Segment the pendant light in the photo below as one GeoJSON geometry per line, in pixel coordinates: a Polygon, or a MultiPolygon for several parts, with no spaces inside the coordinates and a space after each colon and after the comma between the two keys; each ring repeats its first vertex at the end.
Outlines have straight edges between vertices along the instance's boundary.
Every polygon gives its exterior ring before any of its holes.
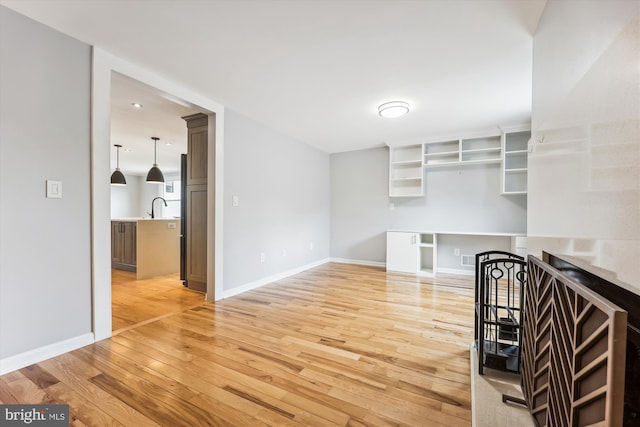
{"type": "Polygon", "coordinates": [[[157,142],[160,138],[156,137],[151,137],[152,140],[154,140],[154,162],[153,166],[149,171],[146,178],[146,182],[151,183],[165,183],[164,177],[162,172],[159,168],[157,164],[156,158],[157,142]]]}
{"type": "Polygon", "coordinates": [[[119,149],[123,146],[118,144],[114,144],[117,150],[117,165],[115,171],[112,173],[111,178],[111,184],[114,185],[118,185],[122,186],[126,185],[126,180],[124,174],[120,171],[119,166],[119,149]]]}

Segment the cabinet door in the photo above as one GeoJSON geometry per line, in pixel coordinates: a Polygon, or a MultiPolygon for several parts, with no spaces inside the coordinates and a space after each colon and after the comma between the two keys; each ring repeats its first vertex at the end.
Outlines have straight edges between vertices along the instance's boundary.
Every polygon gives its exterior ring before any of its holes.
{"type": "MultiPolygon", "coordinates": [[[[185,283],[188,288],[204,292],[206,291],[207,277],[207,196],[208,174],[208,115],[198,113],[182,118],[187,122],[188,134],[188,144],[186,178],[186,222],[185,245],[186,257],[184,269],[186,279],[185,283]]],[[[213,133],[215,136],[215,129],[211,129],[213,133]]]]}
{"type": "Polygon", "coordinates": [[[207,160],[208,152],[208,129],[206,125],[193,128],[189,128],[188,133],[187,185],[207,185],[207,172],[208,164],[207,160]]]}
{"type": "Polygon", "coordinates": [[[136,223],[134,222],[123,222],[122,225],[122,263],[126,264],[135,265],[136,261],[137,242],[136,240],[137,236],[136,223]]]}
{"type": "Polygon", "coordinates": [[[111,236],[112,258],[112,263],[121,263],[123,258],[123,253],[122,234],[120,231],[122,222],[111,222],[111,236]]]}
{"type": "Polygon", "coordinates": [[[419,268],[419,257],[418,234],[406,232],[387,232],[387,258],[386,267],[387,271],[393,271],[411,273],[417,273],[419,268]]]}
{"type": "Polygon", "coordinates": [[[207,185],[201,185],[187,186],[187,249],[186,270],[187,286],[191,289],[197,290],[202,292],[206,291],[207,273],[207,185]]]}

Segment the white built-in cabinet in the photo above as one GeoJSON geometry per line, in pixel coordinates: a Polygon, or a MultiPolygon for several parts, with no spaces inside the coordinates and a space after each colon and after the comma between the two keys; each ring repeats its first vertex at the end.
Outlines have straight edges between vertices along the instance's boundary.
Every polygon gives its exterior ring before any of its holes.
{"type": "Polygon", "coordinates": [[[507,233],[484,233],[445,231],[432,231],[395,229],[387,230],[386,263],[386,271],[413,274],[420,276],[435,276],[440,273],[463,274],[473,275],[475,271],[475,258],[474,254],[492,249],[503,250],[525,256],[527,252],[527,240],[524,235],[507,233]]]}
{"type": "Polygon", "coordinates": [[[530,137],[530,130],[517,129],[517,130],[475,137],[426,142],[418,144],[391,146],[390,151],[389,184],[389,197],[420,197],[424,195],[424,169],[443,167],[452,167],[476,164],[501,164],[501,194],[525,194],[527,190],[527,166],[528,144],[530,137]]]}
{"type": "Polygon", "coordinates": [[[391,231],[387,233],[387,256],[386,265],[387,271],[391,271],[429,276],[433,276],[437,263],[436,235],[432,233],[405,232],[391,231]]]}

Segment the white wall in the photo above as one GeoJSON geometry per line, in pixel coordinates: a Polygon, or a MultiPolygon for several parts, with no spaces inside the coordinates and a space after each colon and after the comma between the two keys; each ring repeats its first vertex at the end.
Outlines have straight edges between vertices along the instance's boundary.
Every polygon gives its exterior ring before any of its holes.
{"type": "MultiPolygon", "coordinates": [[[[146,177],[140,177],[139,196],[139,210],[136,216],[149,218],[151,213],[152,208],[151,203],[155,197],[160,197],[164,196],[164,185],[160,184],[146,183],[146,177]]],[[[161,219],[164,215],[164,205],[161,200],[157,200],[154,205],[154,216],[161,219]]]]}
{"type": "Polygon", "coordinates": [[[500,165],[465,166],[425,170],[425,196],[413,198],[388,197],[388,161],[389,151],[386,147],[331,155],[331,257],[373,262],[384,262],[386,257],[386,230],[392,228],[432,231],[480,232],[526,234],[526,195],[500,196],[500,165]]]}
{"type": "Polygon", "coordinates": [[[143,177],[130,175],[125,175],[127,186],[111,186],[111,218],[115,219],[122,218],[127,218],[140,217],[141,207],[140,192],[141,182],[144,183],[143,177]]]}
{"type": "Polygon", "coordinates": [[[529,162],[529,209],[528,216],[529,248],[532,252],[552,248],[565,253],[583,256],[598,266],[612,270],[633,289],[640,291],[640,175],[640,1],[559,1],[549,0],[534,38],[533,100],[532,117],[534,136],[529,162]]]}
{"type": "MultiPolygon", "coordinates": [[[[126,175],[127,186],[111,186],[111,218],[115,219],[126,218],[146,218],[150,217],[151,207],[151,201],[158,196],[163,197],[164,193],[164,185],[146,183],[144,176],[126,175]]],[[[163,217],[165,208],[161,201],[156,201],[154,212],[156,218],[163,217]]]]}
{"type": "Polygon", "coordinates": [[[227,109],[225,113],[224,226],[224,290],[228,291],[288,271],[325,259],[329,256],[329,224],[330,220],[329,171],[329,155],[275,131],[235,112],[227,109]],[[239,202],[237,207],[232,206],[232,197],[237,195],[239,202]],[[260,253],[265,253],[265,262],[260,261],[260,253]],[[286,250],[286,256],[282,256],[282,249],[286,250]]]}
{"type": "Polygon", "coordinates": [[[0,359],[7,363],[7,358],[53,344],[91,335],[90,208],[90,47],[0,6],[0,307],[0,359]],[[47,179],[63,181],[63,199],[45,199],[45,183],[47,179]]]}

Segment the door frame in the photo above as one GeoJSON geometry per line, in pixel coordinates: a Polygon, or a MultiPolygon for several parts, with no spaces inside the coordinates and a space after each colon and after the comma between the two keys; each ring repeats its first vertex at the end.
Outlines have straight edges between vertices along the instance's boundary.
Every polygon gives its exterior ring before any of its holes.
{"type": "Polygon", "coordinates": [[[111,337],[112,333],[111,304],[111,272],[110,185],[109,181],[111,144],[110,140],[111,78],[112,72],[120,73],[155,88],[204,112],[209,112],[209,128],[216,130],[208,134],[208,188],[214,190],[208,192],[207,235],[207,251],[215,256],[207,256],[207,288],[206,297],[208,301],[222,299],[223,255],[223,158],[224,136],[224,106],[177,83],[162,77],[146,69],[116,57],[101,49],[92,47],[91,117],[91,157],[90,161],[91,177],[91,249],[92,329],[96,341],[111,337]]]}

